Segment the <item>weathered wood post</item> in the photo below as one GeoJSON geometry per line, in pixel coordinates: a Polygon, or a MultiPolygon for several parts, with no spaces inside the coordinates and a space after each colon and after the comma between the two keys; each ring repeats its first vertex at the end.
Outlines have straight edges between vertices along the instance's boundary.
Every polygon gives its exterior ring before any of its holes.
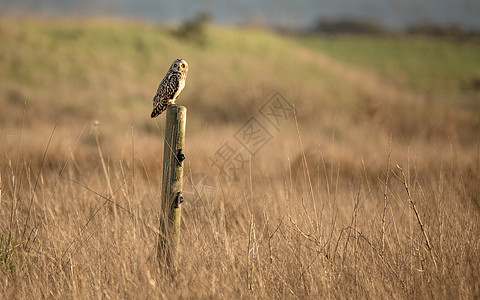
{"type": "Polygon", "coordinates": [[[166,110],[166,118],[164,150],[162,190],[161,200],[160,231],[157,254],[160,266],[166,266],[174,270],[177,268],[177,255],[180,236],[181,210],[183,183],[183,165],[182,163],[185,158],[183,152],[185,141],[186,115],[186,108],[183,106],[173,105],[169,105],[166,110]]]}

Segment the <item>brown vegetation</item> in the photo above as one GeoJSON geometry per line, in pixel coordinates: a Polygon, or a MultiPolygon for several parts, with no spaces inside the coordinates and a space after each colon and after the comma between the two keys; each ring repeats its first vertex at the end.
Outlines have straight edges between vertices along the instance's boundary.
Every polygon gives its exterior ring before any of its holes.
{"type": "Polygon", "coordinates": [[[44,71],[33,70],[27,83],[9,73],[0,84],[0,99],[3,109],[0,115],[0,252],[1,292],[4,298],[164,298],[474,298],[480,296],[480,187],[480,165],[478,108],[474,103],[473,112],[454,103],[436,101],[393,85],[374,74],[337,61],[269,33],[228,29],[208,29],[205,45],[189,45],[190,49],[179,51],[184,40],[173,39],[168,31],[136,24],[95,23],[83,26],[35,21],[34,25],[6,22],[0,28],[0,38],[9,41],[18,49],[0,53],[0,64],[9,65],[14,58],[21,67],[27,61],[44,71]],[[178,272],[172,277],[156,263],[164,119],[149,120],[151,94],[169,63],[155,55],[158,46],[171,54],[180,51],[192,67],[187,87],[178,101],[188,108],[182,236],[178,272]],[[258,117],[273,137],[253,158],[241,149],[246,161],[230,181],[211,163],[224,141],[241,150],[235,134],[250,117],[258,117]],[[297,109],[297,115],[286,118],[278,131],[264,120],[257,110],[277,90],[297,109]],[[91,57],[82,55],[86,40],[91,51],[100,51],[95,65],[85,64],[91,57]],[[44,63],[25,56],[33,42],[44,59],[44,63]],[[206,174],[211,193],[202,193],[199,177],[206,174]],[[49,46],[60,63],[51,73],[49,46]],[[69,42],[64,31],[80,35],[69,42]],[[223,85],[208,83],[220,78],[223,85]],[[151,60],[143,61],[143,55],[150,55],[151,60]]]}

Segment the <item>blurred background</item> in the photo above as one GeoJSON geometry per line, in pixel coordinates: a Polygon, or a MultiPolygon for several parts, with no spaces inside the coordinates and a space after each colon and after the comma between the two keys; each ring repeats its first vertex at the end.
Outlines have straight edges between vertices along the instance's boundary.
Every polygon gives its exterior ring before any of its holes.
{"type": "Polygon", "coordinates": [[[140,135],[158,133],[163,123],[143,117],[149,109],[150,99],[169,64],[177,57],[184,57],[191,65],[187,88],[179,101],[193,110],[189,130],[206,134],[211,131],[201,129],[216,123],[236,128],[253,115],[270,96],[279,91],[299,110],[298,118],[308,131],[321,127],[327,134],[344,129],[354,136],[357,129],[371,126],[384,129],[385,137],[397,132],[399,137],[408,140],[420,133],[431,138],[451,139],[453,135],[465,141],[472,141],[471,130],[477,129],[480,83],[479,41],[480,37],[480,2],[471,0],[379,1],[375,0],[313,1],[186,1],[164,2],[143,0],[139,1],[14,1],[0,0],[1,39],[0,58],[2,80],[0,86],[3,126],[13,125],[11,117],[21,118],[24,107],[36,118],[26,118],[28,122],[48,127],[54,120],[65,120],[69,125],[82,127],[89,120],[97,120],[110,138],[120,125],[135,127],[140,135]],[[123,122],[115,123],[108,118],[114,114],[123,122]],[[438,108],[438,114],[430,114],[438,108]]]}
{"type": "Polygon", "coordinates": [[[77,1],[63,1],[49,0],[43,1],[27,0],[15,1],[1,0],[0,7],[3,14],[10,14],[23,15],[32,13],[47,16],[108,16],[143,20],[162,24],[183,22],[201,13],[209,14],[215,23],[236,25],[254,22],[266,26],[279,27],[291,30],[306,30],[314,28],[320,20],[343,19],[358,19],[378,23],[392,30],[401,30],[416,24],[457,25],[463,28],[474,29],[480,27],[480,21],[478,17],[480,10],[480,2],[473,0],[464,0],[460,1],[448,0],[409,0],[405,1],[395,0],[344,0],[340,1],[328,0],[319,1],[309,0],[302,0],[293,2],[283,0],[241,1],[237,0],[221,1],[212,0],[192,1],[184,0],[172,2],[143,0],[138,1],[130,0],[115,0],[85,1],[81,3],[77,1]]]}

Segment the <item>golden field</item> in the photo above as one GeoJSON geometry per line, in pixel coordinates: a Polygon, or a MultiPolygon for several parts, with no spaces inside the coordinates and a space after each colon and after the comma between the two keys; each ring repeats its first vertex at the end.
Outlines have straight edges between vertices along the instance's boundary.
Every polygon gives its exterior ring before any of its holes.
{"type": "Polygon", "coordinates": [[[384,70],[371,52],[362,57],[352,48],[373,44],[372,39],[285,36],[256,28],[201,27],[198,31],[107,19],[75,20],[32,19],[0,19],[0,249],[1,295],[7,299],[67,298],[72,299],[101,298],[149,299],[196,298],[456,298],[469,299],[480,297],[480,104],[480,95],[474,84],[480,77],[479,41],[456,42],[416,37],[377,37],[379,46],[397,47],[385,61],[384,70]],[[165,116],[150,120],[151,98],[173,59],[182,57],[190,63],[187,84],[177,102],[187,107],[183,219],[178,271],[170,278],[155,260],[160,211],[160,199],[165,116]],[[275,127],[262,112],[276,99],[297,112],[283,115],[275,127]],[[245,147],[245,129],[253,119],[260,123],[265,135],[251,148],[245,147]],[[226,143],[234,151],[236,171],[218,169],[226,143]],[[439,59],[425,61],[425,51],[439,59]]]}

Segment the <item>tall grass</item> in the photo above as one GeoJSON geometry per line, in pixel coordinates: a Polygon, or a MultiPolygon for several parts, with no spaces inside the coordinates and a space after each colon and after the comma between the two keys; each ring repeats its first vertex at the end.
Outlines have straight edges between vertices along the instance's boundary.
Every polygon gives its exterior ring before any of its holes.
{"type": "MultiPolygon", "coordinates": [[[[215,198],[195,206],[195,195],[187,197],[184,208],[179,270],[172,282],[159,268],[155,256],[159,208],[160,177],[145,168],[133,176],[133,163],[144,166],[145,162],[137,153],[121,160],[105,159],[99,150],[96,157],[78,161],[77,156],[80,148],[66,158],[64,171],[61,164],[46,167],[39,161],[29,161],[20,154],[18,167],[6,181],[8,168],[2,168],[2,267],[2,292],[7,297],[29,298],[52,297],[87,298],[100,297],[145,298],[198,297],[228,297],[281,298],[314,297],[349,298],[353,297],[426,298],[474,297],[478,292],[479,241],[478,204],[474,191],[478,182],[479,165],[460,166],[451,160],[423,170],[421,160],[415,162],[405,153],[409,162],[400,173],[386,166],[388,152],[385,153],[383,170],[373,176],[367,172],[369,161],[357,171],[347,170],[335,158],[326,157],[324,162],[314,163],[299,149],[303,162],[302,168],[311,177],[292,176],[288,169],[300,166],[283,164],[274,169],[261,167],[255,160],[252,165],[260,170],[245,170],[249,175],[227,184],[213,174],[218,190],[215,198]],[[338,165],[332,173],[326,160],[338,165]],[[345,172],[354,172],[350,177],[342,176],[345,172]],[[314,169],[320,169],[322,174],[315,175],[314,169]]],[[[189,168],[198,171],[197,164],[194,160],[189,168]]],[[[108,157],[116,154],[103,153],[108,157]]],[[[397,163],[393,158],[390,166],[397,163]]]]}

